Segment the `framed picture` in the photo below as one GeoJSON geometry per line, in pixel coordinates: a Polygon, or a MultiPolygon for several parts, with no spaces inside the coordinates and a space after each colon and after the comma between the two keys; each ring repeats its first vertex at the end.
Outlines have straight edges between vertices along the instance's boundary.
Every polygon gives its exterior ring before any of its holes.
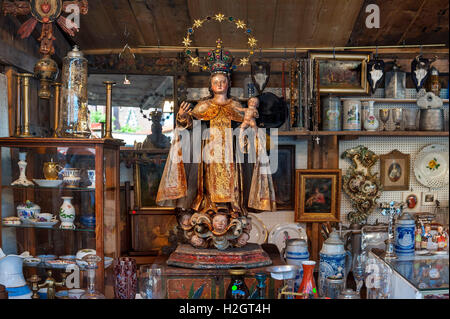
{"type": "Polygon", "coordinates": [[[421,205],[424,206],[435,206],[435,203],[437,199],[437,193],[435,192],[422,192],[422,198],[421,205]]]}
{"type": "Polygon", "coordinates": [[[300,222],[319,222],[328,221],[339,222],[340,202],[340,193],[342,181],[341,169],[303,169],[301,170],[296,170],[295,191],[295,221],[300,222]]]}
{"type": "Polygon", "coordinates": [[[294,202],[295,180],[295,145],[278,145],[278,168],[276,172],[272,175],[273,183],[275,191],[277,210],[294,210],[295,203],[294,202]]]}
{"type": "Polygon", "coordinates": [[[150,214],[140,214],[132,215],[131,224],[132,243],[131,244],[132,252],[151,255],[159,255],[170,248],[175,245],[171,237],[176,236],[175,231],[177,224],[177,219],[175,214],[150,214]]]}
{"type": "Polygon", "coordinates": [[[363,94],[367,94],[369,87],[367,79],[367,62],[371,55],[367,53],[358,53],[340,52],[336,53],[330,52],[319,52],[309,51],[309,58],[317,60],[319,65],[319,87],[320,93],[363,94]]]}
{"type": "Polygon", "coordinates": [[[134,205],[135,209],[152,211],[156,213],[174,213],[174,207],[165,207],[157,206],[156,201],[156,197],[161,179],[168,156],[168,152],[155,153],[151,153],[143,151],[136,155],[136,159],[134,163],[134,205]]]}
{"type": "Polygon", "coordinates": [[[380,155],[380,179],[383,190],[390,191],[405,190],[409,190],[410,166],[410,155],[402,153],[398,150],[394,150],[388,154],[380,155]]]}
{"type": "Polygon", "coordinates": [[[402,197],[402,201],[407,204],[406,205],[405,209],[409,211],[414,212],[419,211],[421,207],[421,194],[422,193],[418,192],[408,191],[410,192],[403,192],[402,197]]]}

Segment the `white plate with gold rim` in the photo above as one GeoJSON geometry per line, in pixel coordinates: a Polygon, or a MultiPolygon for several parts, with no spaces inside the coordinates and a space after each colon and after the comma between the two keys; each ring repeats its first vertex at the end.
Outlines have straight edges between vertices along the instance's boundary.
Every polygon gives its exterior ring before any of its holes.
{"type": "Polygon", "coordinates": [[[261,219],[256,216],[256,214],[250,213],[247,215],[251,218],[252,224],[252,228],[249,235],[250,235],[249,243],[256,243],[260,245],[266,242],[268,237],[268,230],[267,228],[261,219]]]}
{"type": "Polygon", "coordinates": [[[448,158],[449,154],[447,146],[439,144],[434,144],[424,147],[417,155],[414,164],[414,173],[419,183],[430,188],[441,188],[445,186],[449,183],[449,165],[448,158]]]}
{"type": "Polygon", "coordinates": [[[296,238],[303,239],[307,242],[307,235],[305,230],[300,223],[281,223],[283,224],[278,224],[274,226],[272,230],[270,231],[268,239],[268,243],[275,244],[278,248],[280,252],[285,248],[285,240],[290,239],[296,238]]]}

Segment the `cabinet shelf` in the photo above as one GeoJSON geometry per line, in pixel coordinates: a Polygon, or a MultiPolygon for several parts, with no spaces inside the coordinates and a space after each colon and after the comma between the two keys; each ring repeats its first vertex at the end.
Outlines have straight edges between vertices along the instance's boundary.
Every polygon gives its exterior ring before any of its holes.
{"type": "Polygon", "coordinates": [[[395,136],[401,137],[402,136],[409,137],[407,136],[416,137],[449,137],[449,131],[373,131],[375,132],[369,131],[316,131],[318,132],[310,131],[279,131],[277,136],[298,136],[300,137],[319,136],[376,136],[382,137],[395,136]]]}
{"type": "MultiPolygon", "coordinates": [[[[6,185],[2,185],[1,188],[11,189],[18,190],[42,190],[47,191],[58,190],[67,191],[86,192],[95,192],[95,188],[81,187],[49,187],[29,186],[18,186],[6,185]]],[[[107,187],[103,190],[110,191],[114,191],[116,187],[107,187]]]]}
{"type": "Polygon", "coordinates": [[[6,224],[2,224],[2,227],[28,229],[49,230],[57,231],[76,232],[95,232],[95,228],[79,228],[77,224],[76,226],[78,228],[72,229],[62,229],[57,226],[47,227],[30,225],[26,224],[14,225],[6,224]]]}
{"type": "MultiPolygon", "coordinates": [[[[419,99],[404,99],[384,98],[341,98],[341,100],[345,100],[356,99],[360,100],[361,102],[368,101],[373,101],[376,103],[417,103],[417,100],[419,99]]],[[[449,99],[442,99],[442,101],[445,105],[445,103],[449,103],[449,99]]]]}

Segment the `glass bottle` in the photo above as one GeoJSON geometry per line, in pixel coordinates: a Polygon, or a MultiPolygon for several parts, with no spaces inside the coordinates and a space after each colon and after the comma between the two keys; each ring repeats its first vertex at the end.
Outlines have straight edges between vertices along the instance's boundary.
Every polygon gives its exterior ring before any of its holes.
{"type": "Polygon", "coordinates": [[[227,289],[226,294],[226,299],[248,299],[249,297],[249,292],[248,288],[245,283],[244,278],[246,271],[245,269],[230,269],[229,272],[231,275],[231,281],[227,289]]]}
{"type": "Polygon", "coordinates": [[[91,133],[90,128],[90,117],[88,107],[88,95],[87,91],[88,77],[88,61],[76,45],[63,60],[62,77],[60,112],[60,121],[59,125],[62,137],[90,137],[91,133]]]}
{"type": "Polygon", "coordinates": [[[257,273],[256,272],[255,277],[257,281],[257,286],[258,294],[257,298],[260,299],[265,299],[265,289],[266,285],[265,283],[267,276],[265,273],[257,273]]]}
{"type": "Polygon", "coordinates": [[[106,299],[104,295],[98,291],[96,290],[95,283],[95,271],[97,268],[97,263],[103,260],[98,256],[93,254],[89,254],[82,258],[86,263],[87,261],[87,265],[86,267],[88,275],[88,286],[86,292],[79,298],[82,299],[106,299]]]}

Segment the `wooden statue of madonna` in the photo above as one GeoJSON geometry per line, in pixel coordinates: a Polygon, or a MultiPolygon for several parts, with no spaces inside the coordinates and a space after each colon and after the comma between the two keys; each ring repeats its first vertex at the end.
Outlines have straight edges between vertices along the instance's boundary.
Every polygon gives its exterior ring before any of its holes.
{"type": "Polygon", "coordinates": [[[168,264],[192,268],[223,268],[236,267],[236,255],[232,259],[230,254],[237,254],[244,259],[251,255],[250,263],[240,265],[247,268],[272,264],[266,253],[258,246],[257,252],[247,247],[247,243],[250,238],[251,220],[248,216],[248,212],[275,211],[275,198],[268,158],[265,148],[265,132],[257,129],[254,118],[258,116],[257,107],[259,101],[255,98],[251,100],[248,108],[243,108],[238,100],[230,96],[230,75],[233,58],[229,52],[223,50],[219,39],[216,49],[208,53],[208,65],[211,73],[210,82],[210,96],[199,101],[195,107],[185,101],[181,103],[177,117],[177,126],[156,199],[158,205],[177,207],[181,209],[178,218],[180,228],[184,231],[185,244],[179,246],[169,259],[168,264]],[[202,256],[212,262],[198,263],[202,256]],[[196,255],[194,263],[190,263],[192,255],[196,255]]]}

